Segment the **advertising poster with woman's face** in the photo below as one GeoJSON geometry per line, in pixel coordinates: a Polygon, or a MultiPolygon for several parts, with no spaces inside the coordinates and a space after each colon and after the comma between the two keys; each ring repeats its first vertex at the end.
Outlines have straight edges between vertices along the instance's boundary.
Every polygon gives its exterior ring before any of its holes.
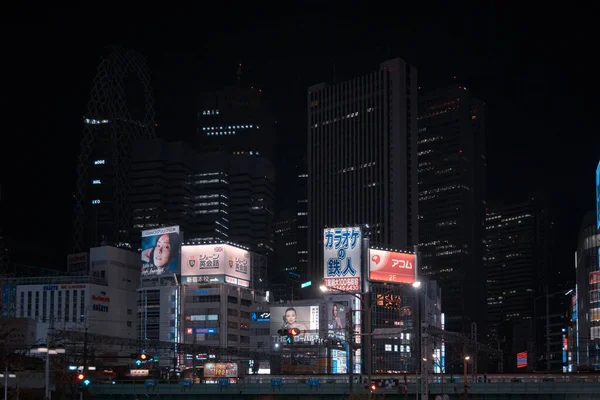
{"type": "Polygon", "coordinates": [[[334,302],[332,303],[328,303],[329,312],[328,315],[328,336],[341,340],[345,340],[346,336],[346,327],[347,323],[346,318],[347,318],[346,313],[348,306],[341,302],[334,302]]]}
{"type": "MultiPolygon", "coordinates": [[[[290,306],[288,307],[282,306],[280,307],[272,307],[270,311],[270,332],[272,336],[279,337],[278,330],[295,328],[300,330],[300,334],[295,337],[299,341],[311,341],[319,338],[318,332],[319,318],[319,306],[290,306]]],[[[281,341],[285,340],[282,336],[281,341]]]]}
{"type": "Polygon", "coordinates": [[[159,228],[142,232],[142,251],[141,255],[142,261],[142,266],[141,277],[155,277],[179,272],[180,262],[180,237],[179,226],[172,226],[174,227],[159,228]]]}

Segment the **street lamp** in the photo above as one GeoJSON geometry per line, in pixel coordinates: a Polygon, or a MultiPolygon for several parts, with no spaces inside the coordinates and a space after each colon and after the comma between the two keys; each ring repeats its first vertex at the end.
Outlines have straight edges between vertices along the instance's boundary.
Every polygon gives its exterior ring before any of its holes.
{"type": "Polygon", "coordinates": [[[11,378],[16,378],[16,374],[8,372],[8,363],[7,363],[4,374],[0,373],[0,378],[4,378],[4,400],[8,400],[8,379],[11,378]]]}
{"type": "Polygon", "coordinates": [[[463,371],[464,375],[464,396],[465,400],[469,399],[468,398],[468,391],[467,376],[468,362],[470,359],[470,355],[469,357],[468,355],[464,357],[464,361],[463,365],[464,365],[463,371]]]}
{"type": "Polygon", "coordinates": [[[65,354],[65,348],[60,345],[56,347],[52,348],[44,344],[31,349],[31,353],[46,353],[45,368],[45,399],[48,400],[50,399],[50,364],[49,360],[51,355],[61,354],[65,354]]]}

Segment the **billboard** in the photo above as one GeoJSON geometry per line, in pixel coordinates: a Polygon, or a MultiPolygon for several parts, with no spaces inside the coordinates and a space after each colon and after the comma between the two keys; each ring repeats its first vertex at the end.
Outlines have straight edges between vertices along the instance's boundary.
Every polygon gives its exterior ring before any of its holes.
{"type": "Polygon", "coordinates": [[[298,328],[301,333],[294,338],[294,342],[313,342],[319,338],[319,305],[313,306],[285,306],[271,307],[270,312],[270,335],[275,337],[275,341],[281,342],[285,342],[285,337],[279,335],[278,330],[285,329],[298,328]]]}
{"type": "Polygon", "coordinates": [[[523,351],[525,352],[521,352],[517,353],[517,368],[524,368],[528,366],[528,355],[527,351],[523,351]]]}
{"type": "Polygon", "coordinates": [[[234,246],[223,244],[211,244],[207,245],[191,245],[182,247],[181,272],[183,283],[223,282],[246,287],[250,287],[251,267],[251,260],[250,253],[246,250],[234,246]]]}
{"type": "Polygon", "coordinates": [[[324,230],[324,277],[325,285],[328,287],[348,292],[361,292],[361,257],[362,233],[359,227],[347,227],[345,228],[332,228],[324,230]]]}
{"type": "Polygon", "coordinates": [[[237,363],[232,362],[222,363],[214,363],[210,362],[204,364],[204,378],[234,378],[238,377],[238,367],[237,363]]]}
{"type": "Polygon", "coordinates": [[[369,280],[373,281],[377,281],[412,284],[415,280],[415,254],[388,251],[373,249],[369,249],[369,280]]]}
{"type": "Polygon", "coordinates": [[[349,301],[337,301],[326,303],[327,327],[327,337],[345,341],[347,337],[347,330],[348,318],[351,317],[351,307],[349,301]]]}
{"type": "Polygon", "coordinates": [[[142,267],[141,276],[144,278],[156,277],[179,272],[180,258],[180,235],[179,226],[173,226],[141,231],[142,239],[141,243],[142,247],[141,260],[142,258],[142,267]]]}

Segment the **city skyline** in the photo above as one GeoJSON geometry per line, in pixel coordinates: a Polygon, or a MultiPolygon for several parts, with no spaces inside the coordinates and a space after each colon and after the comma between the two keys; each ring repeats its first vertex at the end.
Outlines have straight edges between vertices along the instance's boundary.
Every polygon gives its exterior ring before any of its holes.
{"type": "MultiPolygon", "coordinates": [[[[571,270],[577,232],[585,212],[594,208],[594,172],[597,164],[599,139],[588,133],[596,131],[598,123],[590,116],[596,102],[590,90],[583,92],[585,66],[555,59],[554,53],[567,51],[567,33],[550,32],[537,25],[517,24],[519,33],[503,42],[511,21],[471,21],[471,33],[456,34],[456,29],[468,31],[463,20],[450,28],[436,18],[406,24],[406,30],[387,28],[386,22],[359,25],[367,33],[377,26],[387,34],[364,34],[363,44],[355,44],[361,36],[342,30],[335,35],[335,27],[327,27],[325,43],[315,46],[318,35],[307,32],[308,20],[290,19],[273,26],[252,18],[235,33],[220,32],[209,25],[197,50],[182,50],[144,35],[93,37],[83,49],[73,40],[64,37],[69,28],[34,27],[31,33],[8,47],[16,61],[12,74],[20,78],[8,84],[13,101],[9,108],[15,122],[26,122],[10,148],[27,146],[27,160],[11,178],[2,181],[2,211],[4,236],[14,241],[32,240],[35,247],[49,255],[39,261],[46,266],[59,261],[64,266],[71,217],[77,152],[82,131],[82,120],[96,68],[107,44],[119,42],[124,46],[131,47],[148,57],[157,106],[158,136],[175,140],[193,134],[195,126],[195,99],[201,90],[210,90],[235,83],[238,64],[243,63],[244,80],[261,87],[268,103],[273,104],[284,140],[277,145],[296,150],[281,155],[299,158],[306,149],[306,87],[322,81],[345,80],[374,68],[386,59],[400,57],[416,66],[423,91],[460,81],[489,105],[488,199],[522,199],[530,192],[540,189],[549,192],[551,204],[558,210],[560,260],[566,263],[565,270],[571,270]],[[57,232],[51,240],[31,235],[29,223],[8,221],[17,206],[23,206],[22,218],[57,232]],[[39,60],[51,60],[53,65],[32,73],[39,60]],[[43,92],[42,101],[32,101],[31,93],[43,92]],[[560,43],[549,44],[550,37],[565,35],[560,43]],[[35,31],[42,37],[28,41],[35,31]],[[476,34],[485,27],[488,34],[476,34]],[[270,32],[279,32],[277,39],[270,32]]],[[[15,171],[9,156],[2,160],[5,170],[15,171]]],[[[23,28],[13,27],[12,37],[23,28]]],[[[280,209],[294,204],[282,202],[280,209]]]]}

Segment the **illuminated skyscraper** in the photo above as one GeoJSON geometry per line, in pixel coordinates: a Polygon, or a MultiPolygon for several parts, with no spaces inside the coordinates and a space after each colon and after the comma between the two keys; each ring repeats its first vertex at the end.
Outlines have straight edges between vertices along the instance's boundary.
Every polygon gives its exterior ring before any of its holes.
{"type": "Polygon", "coordinates": [[[379,70],[342,82],[329,85],[324,83],[311,86],[308,90],[308,264],[309,279],[317,280],[322,279],[324,270],[323,251],[323,228],[337,226],[368,226],[371,242],[395,248],[411,250],[418,240],[417,209],[417,69],[397,57],[382,63],[379,70]]]}
{"type": "Polygon", "coordinates": [[[91,247],[108,244],[118,247],[130,248],[131,208],[129,203],[130,175],[130,162],[133,140],[155,137],[154,103],[150,80],[150,71],[143,56],[132,50],[112,48],[110,54],[100,63],[93,85],[86,113],[83,117],[83,135],[77,170],[77,184],[75,198],[74,230],[72,248],[74,252],[85,251],[91,247]]]}

